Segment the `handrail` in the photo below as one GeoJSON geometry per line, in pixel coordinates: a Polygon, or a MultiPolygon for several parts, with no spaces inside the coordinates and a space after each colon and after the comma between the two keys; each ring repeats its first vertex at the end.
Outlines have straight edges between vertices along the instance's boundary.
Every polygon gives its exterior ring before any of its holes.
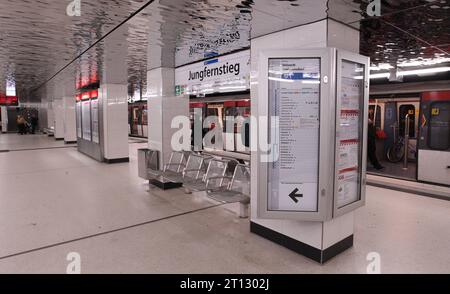
{"type": "Polygon", "coordinates": [[[410,123],[410,114],[407,114],[405,117],[405,123],[404,146],[404,158],[403,169],[408,169],[408,161],[409,145],[409,141],[410,123]]]}

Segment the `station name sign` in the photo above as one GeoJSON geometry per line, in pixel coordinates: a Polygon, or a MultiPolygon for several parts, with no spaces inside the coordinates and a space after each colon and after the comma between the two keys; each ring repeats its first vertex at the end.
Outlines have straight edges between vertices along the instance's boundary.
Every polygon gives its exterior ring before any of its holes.
{"type": "Polygon", "coordinates": [[[189,71],[189,81],[199,80],[203,82],[204,78],[208,78],[217,76],[221,76],[230,74],[239,75],[240,71],[240,63],[235,63],[230,65],[228,62],[226,64],[216,67],[208,68],[205,64],[205,66],[202,71],[195,71],[193,72],[189,71]]]}
{"type": "Polygon", "coordinates": [[[176,95],[202,95],[216,93],[221,93],[241,91],[245,91],[249,89],[250,85],[250,51],[246,50],[236,53],[217,57],[189,65],[180,67],[175,70],[175,89],[176,95]]]}

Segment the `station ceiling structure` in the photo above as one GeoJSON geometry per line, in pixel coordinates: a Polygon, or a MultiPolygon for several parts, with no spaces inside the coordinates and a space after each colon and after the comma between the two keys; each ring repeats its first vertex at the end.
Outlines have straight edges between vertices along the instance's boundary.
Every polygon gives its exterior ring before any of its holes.
{"type": "Polygon", "coordinates": [[[250,39],[280,30],[330,18],[361,30],[361,54],[370,56],[375,69],[408,66],[424,67],[433,66],[438,62],[448,66],[450,62],[450,0],[381,0],[381,16],[368,14],[369,0],[161,0],[79,0],[81,5],[80,16],[67,14],[67,7],[73,0],[52,1],[6,0],[0,3],[0,82],[0,93],[6,92],[6,80],[16,85],[18,96],[24,101],[39,101],[40,96],[36,94],[39,89],[54,84],[60,79],[71,78],[76,70],[75,65],[82,59],[98,61],[97,71],[101,74],[101,59],[105,50],[110,50],[104,43],[119,27],[126,26],[127,32],[123,39],[123,46],[127,46],[127,59],[129,92],[145,92],[147,68],[161,65],[178,66],[203,59],[207,56],[226,53],[250,47],[250,39]]]}

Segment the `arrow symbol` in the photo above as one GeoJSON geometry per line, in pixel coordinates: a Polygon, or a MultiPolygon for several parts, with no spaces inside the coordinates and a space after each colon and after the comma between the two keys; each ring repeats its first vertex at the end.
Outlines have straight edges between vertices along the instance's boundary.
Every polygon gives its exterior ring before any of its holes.
{"type": "Polygon", "coordinates": [[[297,198],[303,197],[303,194],[298,194],[296,193],[300,190],[297,188],[293,190],[289,195],[290,198],[296,203],[298,203],[298,199],[297,198]]]}

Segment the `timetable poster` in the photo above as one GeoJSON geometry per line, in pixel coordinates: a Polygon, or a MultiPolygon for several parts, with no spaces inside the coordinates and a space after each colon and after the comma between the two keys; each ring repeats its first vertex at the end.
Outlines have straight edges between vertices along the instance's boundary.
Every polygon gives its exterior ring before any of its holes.
{"type": "Polygon", "coordinates": [[[268,164],[268,209],[282,211],[298,211],[313,212],[318,210],[318,187],[320,106],[320,58],[287,58],[285,59],[269,59],[269,114],[272,118],[279,117],[279,128],[271,128],[270,135],[275,151],[278,157],[268,164]]]}
{"type": "Polygon", "coordinates": [[[92,128],[92,141],[95,143],[99,143],[99,125],[98,106],[98,99],[95,99],[91,100],[91,108],[92,128]]]}
{"type": "Polygon", "coordinates": [[[90,105],[91,100],[86,100],[82,101],[82,130],[83,132],[82,137],[84,140],[91,141],[91,124],[90,105]]]}
{"type": "Polygon", "coordinates": [[[343,61],[341,71],[341,90],[339,94],[341,100],[339,120],[339,128],[337,136],[338,142],[338,154],[337,165],[338,169],[337,188],[337,204],[339,208],[360,200],[360,175],[361,141],[362,119],[361,103],[363,97],[364,85],[363,75],[364,67],[361,65],[353,62],[343,61]]]}

